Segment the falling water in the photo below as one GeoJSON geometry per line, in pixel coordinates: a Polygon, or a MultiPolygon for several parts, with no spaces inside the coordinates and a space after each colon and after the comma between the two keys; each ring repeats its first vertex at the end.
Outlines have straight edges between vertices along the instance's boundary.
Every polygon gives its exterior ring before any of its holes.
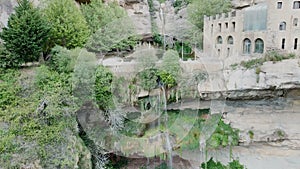
{"type": "MultiPolygon", "coordinates": [[[[168,152],[168,156],[169,158],[168,163],[168,167],[172,169],[173,160],[172,153],[172,146],[170,140],[168,131],[164,133],[165,135],[166,145],[165,145],[168,152]]],[[[167,130],[168,128],[167,124],[168,120],[167,107],[167,98],[164,86],[162,84],[162,88],[161,86],[163,92],[164,104],[164,108],[163,110],[165,114],[165,126],[167,130]]]]}
{"type": "MultiPolygon", "coordinates": [[[[207,162],[207,154],[206,145],[206,141],[205,137],[200,137],[199,144],[201,156],[199,157],[201,158],[200,161],[207,162]]],[[[206,165],[205,167],[207,167],[206,165]]]]}
{"type": "Polygon", "coordinates": [[[169,133],[167,132],[165,132],[166,142],[166,147],[168,151],[168,158],[169,156],[168,167],[171,169],[172,169],[173,160],[172,157],[172,148],[171,143],[169,137],[169,133]]]}

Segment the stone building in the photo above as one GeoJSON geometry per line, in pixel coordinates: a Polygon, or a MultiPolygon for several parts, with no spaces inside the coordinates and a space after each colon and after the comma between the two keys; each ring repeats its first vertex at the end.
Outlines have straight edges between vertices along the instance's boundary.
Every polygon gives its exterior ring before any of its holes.
{"type": "Polygon", "coordinates": [[[212,56],[244,58],[250,56],[260,56],[270,50],[276,50],[287,53],[294,53],[298,55],[300,54],[300,0],[267,0],[255,3],[254,2],[249,6],[226,13],[219,14],[215,16],[204,17],[204,54],[212,56]]]}

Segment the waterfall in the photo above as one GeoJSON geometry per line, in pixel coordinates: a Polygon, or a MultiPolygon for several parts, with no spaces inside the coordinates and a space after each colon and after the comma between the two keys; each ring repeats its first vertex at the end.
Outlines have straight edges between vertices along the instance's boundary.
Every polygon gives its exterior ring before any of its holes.
{"type": "MultiPolygon", "coordinates": [[[[168,156],[169,158],[168,163],[168,167],[171,169],[172,169],[173,160],[172,153],[172,147],[169,136],[169,132],[167,130],[164,134],[166,142],[166,145],[165,145],[168,152],[168,156]]],[[[163,92],[164,100],[164,108],[163,110],[165,114],[165,121],[164,119],[166,129],[168,129],[167,123],[168,121],[167,106],[167,98],[164,86],[162,85],[161,87],[163,92]]]]}
{"type": "Polygon", "coordinates": [[[166,147],[168,151],[169,160],[168,163],[168,167],[171,169],[172,169],[173,160],[172,157],[172,147],[169,137],[169,133],[167,132],[165,132],[166,142],[166,147]]]}

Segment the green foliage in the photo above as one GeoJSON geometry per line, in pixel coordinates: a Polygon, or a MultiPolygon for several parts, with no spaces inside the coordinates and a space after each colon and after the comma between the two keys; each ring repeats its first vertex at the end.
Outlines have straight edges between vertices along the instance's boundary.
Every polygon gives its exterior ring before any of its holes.
{"type": "Polygon", "coordinates": [[[44,10],[45,15],[48,21],[51,25],[51,31],[50,40],[48,46],[48,50],[52,48],[53,46],[58,45],[65,47],[69,49],[77,47],[82,47],[86,42],[89,36],[89,30],[86,22],[79,8],[78,8],[73,0],[52,0],[46,2],[46,7],[44,10]]]}
{"type": "Polygon", "coordinates": [[[176,78],[181,74],[181,68],[179,62],[179,56],[177,52],[173,50],[169,50],[165,52],[162,59],[162,64],[161,69],[167,72],[176,78]]]}
{"type": "MultiPolygon", "coordinates": [[[[70,82],[70,75],[66,74],[60,74],[54,71],[51,71],[47,66],[42,66],[36,69],[33,86],[34,92],[29,95],[19,96],[17,95],[23,91],[16,79],[18,78],[18,72],[10,70],[7,70],[1,77],[1,84],[10,83],[13,88],[10,89],[6,87],[6,90],[12,91],[11,96],[3,95],[4,99],[11,100],[5,102],[5,107],[4,111],[0,111],[0,122],[6,124],[9,126],[7,130],[1,128],[0,131],[1,138],[0,145],[1,152],[0,163],[10,156],[10,158],[15,158],[11,155],[17,152],[26,160],[28,155],[35,160],[39,158],[44,166],[52,166],[50,165],[71,167],[71,160],[61,156],[67,155],[60,152],[69,150],[59,150],[59,152],[55,152],[62,144],[66,144],[71,137],[65,137],[69,131],[76,133],[76,120],[74,112],[76,107],[73,102],[72,92],[70,82]],[[28,150],[21,149],[18,144],[26,145],[29,146],[28,150]],[[9,97],[15,97],[12,99],[9,97]]],[[[4,91],[1,86],[1,91],[4,91]]]]}
{"type": "Polygon", "coordinates": [[[70,50],[60,46],[55,46],[51,51],[51,57],[47,62],[47,64],[51,69],[60,73],[69,73],[73,72],[76,61],[82,49],[78,48],[77,48],[70,50]]]}
{"type": "Polygon", "coordinates": [[[82,6],[82,10],[84,17],[85,17],[90,29],[93,34],[89,41],[88,40],[87,48],[93,51],[100,52],[108,52],[114,50],[124,50],[133,48],[137,42],[140,38],[136,36],[134,31],[134,27],[129,18],[126,18],[127,14],[125,10],[118,5],[117,2],[113,2],[106,4],[101,1],[103,0],[94,0],[90,3],[82,6]]]}
{"type": "Polygon", "coordinates": [[[137,74],[138,84],[145,90],[149,91],[153,89],[157,86],[157,78],[158,80],[157,74],[158,76],[157,71],[157,69],[152,68],[150,69],[146,69],[142,71],[137,74]]]}
{"type": "Polygon", "coordinates": [[[200,29],[203,31],[204,19],[204,15],[210,16],[218,13],[229,12],[232,6],[231,3],[231,1],[227,0],[193,0],[192,3],[189,4],[188,9],[189,20],[200,29]]]}
{"type": "Polygon", "coordinates": [[[179,56],[177,52],[173,50],[169,50],[165,52],[162,59],[162,65],[159,71],[158,72],[159,77],[161,78],[161,82],[168,88],[170,88],[176,86],[178,81],[181,74],[181,68],[179,62],[179,56]]]}
{"type": "Polygon", "coordinates": [[[25,62],[38,61],[40,55],[46,43],[50,29],[47,23],[43,18],[39,10],[33,7],[33,5],[27,0],[18,1],[18,5],[15,9],[15,13],[10,16],[8,22],[8,26],[4,28],[1,34],[1,39],[4,40],[4,47],[12,54],[4,53],[6,56],[6,60],[5,67],[10,67],[17,66],[25,62]]]}
{"type": "Polygon", "coordinates": [[[136,71],[139,71],[147,69],[151,69],[155,67],[157,60],[158,62],[158,57],[156,55],[156,50],[154,49],[137,49],[136,52],[138,56],[137,57],[138,66],[137,67],[138,70],[136,71]]]}
{"type": "Polygon", "coordinates": [[[224,166],[221,162],[217,161],[214,161],[213,158],[209,158],[211,159],[205,163],[205,162],[201,164],[201,168],[204,169],[227,169],[225,165],[224,166]]]}
{"type": "Polygon", "coordinates": [[[187,5],[193,1],[191,0],[177,0],[173,3],[173,7],[176,9],[180,8],[187,5]]]}
{"type": "Polygon", "coordinates": [[[5,48],[3,44],[0,44],[0,68],[10,68],[19,67],[22,62],[18,59],[20,59],[17,55],[12,53],[5,48]]]}
{"type": "Polygon", "coordinates": [[[155,169],[172,169],[169,167],[168,166],[166,162],[164,162],[159,165],[160,166],[155,167],[155,169]]]}
{"type": "Polygon", "coordinates": [[[224,146],[231,145],[238,145],[239,138],[238,131],[237,129],[233,129],[229,124],[225,124],[222,120],[220,120],[217,127],[215,131],[207,142],[207,145],[212,148],[217,148],[221,146],[226,147],[224,146]]]}
{"type": "MultiPolygon", "coordinates": [[[[287,59],[291,59],[295,58],[295,54],[279,54],[279,53],[275,51],[271,51],[267,53],[266,54],[265,56],[260,58],[254,59],[247,61],[243,61],[241,62],[241,66],[245,67],[247,69],[251,69],[256,67],[259,66],[263,65],[263,63],[270,61],[275,62],[273,63],[278,62],[287,59]]],[[[257,70],[256,72],[258,72],[257,70]]]]}
{"type": "Polygon", "coordinates": [[[134,47],[139,39],[136,34],[134,25],[130,18],[126,17],[116,19],[97,30],[90,38],[87,43],[86,46],[88,49],[97,52],[107,53],[106,52],[123,50],[134,47]]]}
{"type": "Polygon", "coordinates": [[[13,69],[0,69],[0,111],[2,111],[6,109],[9,105],[16,106],[16,102],[15,102],[17,98],[16,96],[18,93],[20,89],[18,85],[16,85],[17,83],[17,76],[19,76],[19,72],[13,69]]]}
{"type": "Polygon", "coordinates": [[[213,158],[209,158],[211,159],[205,163],[204,161],[201,165],[201,168],[204,169],[246,169],[246,167],[241,164],[240,163],[238,160],[234,160],[230,162],[229,162],[227,166],[218,161],[214,161],[213,158]]]}
{"type": "Polygon", "coordinates": [[[123,17],[127,15],[125,10],[119,6],[116,2],[112,2],[107,4],[103,3],[102,0],[92,0],[91,3],[83,5],[81,7],[82,12],[85,18],[92,33],[94,33],[101,28],[107,24],[114,21],[115,20],[123,17]]]}
{"type": "Polygon", "coordinates": [[[159,76],[162,83],[162,84],[168,88],[171,88],[177,85],[176,77],[170,73],[166,71],[162,70],[161,70],[159,71],[158,72],[158,76],[159,76]]]}
{"type": "Polygon", "coordinates": [[[104,110],[108,110],[113,107],[112,88],[113,75],[109,69],[101,65],[97,68],[96,72],[95,87],[95,95],[96,101],[100,109],[104,110]]]}
{"type": "Polygon", "coordinates": [[[231,169],[246,169],[246,167],[244,165],[240,164],[239,160],[234,160],[230,162],[229,161],[228,168],[231,169]]]}
{"type": "Polygon", "coordinates": [[[254,137],[254,132],[251,130],[248,131],[248,132],[250,139],[253,139],[254,137]]]}

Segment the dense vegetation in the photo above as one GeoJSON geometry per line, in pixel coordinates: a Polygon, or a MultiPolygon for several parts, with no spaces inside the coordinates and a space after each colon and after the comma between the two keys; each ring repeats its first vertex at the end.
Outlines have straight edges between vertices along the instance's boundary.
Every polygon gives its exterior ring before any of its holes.
{"type": "Polygon", "coordinates": [[[240,163],[238,160],[234,160],[228,163],[228,165],[225,165],[218,161],[214,161],[213,158],[209,158],[211,159],[206,162],[207,163],[202,163],[201,166],[202,169],[246,169],[246,167],[241,164],[240,163]]]}
{"type": "Polygon", "coordinates": [[[229,12],[232,6],[231,3],[231,1],[227,0],[193,0],[192,3],[189,4],[188,9],[189,17],[190,21],[203,31],[204,19],[204,15],[209,16],[215,15],[216,14],[225,12],[229,12]]]}

